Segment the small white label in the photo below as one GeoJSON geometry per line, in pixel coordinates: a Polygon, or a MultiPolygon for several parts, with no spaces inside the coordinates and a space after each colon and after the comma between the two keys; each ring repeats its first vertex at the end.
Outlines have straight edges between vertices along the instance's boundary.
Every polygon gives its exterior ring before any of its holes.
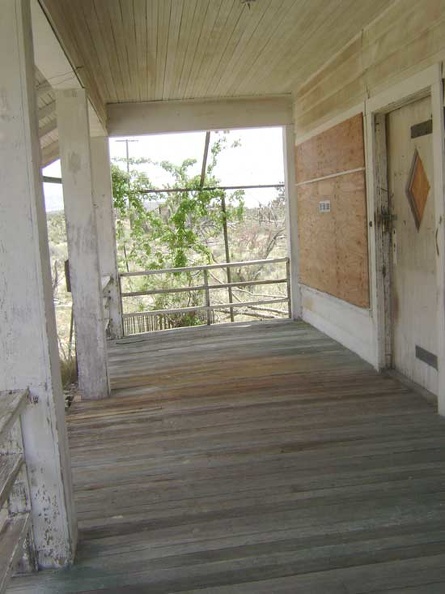
{"type": "Polygon", "coordinates": [[[330,200],[319,201],[319,212],[322,213],[326,213],[331,211],[331,204],[330,200]]]}

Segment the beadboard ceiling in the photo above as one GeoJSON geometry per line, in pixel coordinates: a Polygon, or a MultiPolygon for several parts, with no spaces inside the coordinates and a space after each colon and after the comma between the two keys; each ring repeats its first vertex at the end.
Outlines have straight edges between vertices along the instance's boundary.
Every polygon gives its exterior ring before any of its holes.
{"type": "Polygon", "coordinates": [[[391,4],[394,0],[257,0],[249,7],[240,0],[75,0],[39,0],[69,59],[91,96],[103,104],[140,101],[177,100],[196,98],[219,98],[293,93],[337,52],[391,4]]]}

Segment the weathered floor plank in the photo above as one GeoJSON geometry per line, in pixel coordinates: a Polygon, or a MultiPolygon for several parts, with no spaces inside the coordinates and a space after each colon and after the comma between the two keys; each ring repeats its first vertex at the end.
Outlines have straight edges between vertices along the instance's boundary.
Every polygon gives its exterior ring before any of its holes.
{"type": "Polygon", "coordinates": [[[304,592],[330,594],[406,593],[431,594],[445,591],[445,421],[437,416],[429,403],[393,378],[380,375],[356,356],[304,323],[276,322],[174,331],[115,342],[109,349],[113,395],[110,401],[75,403],[68,417],[76,498],[81,538],[74,568],[14,580],[8,592],[45,594],[84,593],[119,594],[183,592],[260,594],[304,592]]]}

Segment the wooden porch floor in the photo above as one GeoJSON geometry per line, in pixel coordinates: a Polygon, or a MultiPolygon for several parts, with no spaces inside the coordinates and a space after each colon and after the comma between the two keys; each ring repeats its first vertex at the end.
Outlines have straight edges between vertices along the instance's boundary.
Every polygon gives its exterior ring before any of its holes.
{"type": "Polygon", "coordinates": [[[80,535],[76,564],[72,569],[13,580],[9,593],[102,593],[151,594],[180,592],[262,594],[293,593],[445,593],[445,422],[422,397],[390,378],[378,374],[356,356],[306,324],[287,321],[164,333],[126,341],[110,346],[113,397],[107,401],[75,404],[68,416],[80,535]]]}

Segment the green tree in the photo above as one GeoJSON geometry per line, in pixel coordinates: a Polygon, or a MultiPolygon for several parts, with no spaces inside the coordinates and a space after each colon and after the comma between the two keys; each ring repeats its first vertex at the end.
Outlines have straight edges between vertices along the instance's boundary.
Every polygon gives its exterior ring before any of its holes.
{"type": "MultiPolygon", "coordinates": [[[[170,174],[171,182],[159,193],[151,193],[153,186],[149,178],[139,167],[151,162],[143,159],[130,161],[129,171],[122,169],[117,162],[112,164],[112,175],[118,249],[119,266],[126,271],[185,267],[211,263],[214,257],[211,246],[222,234],[224,215],[229,221],[243,219],[243,191],[228,192],[218,189],[205,189],[217,187],[220,183],[214,173],[219,154],[227,147],[227,139],[224,135],[217,138],[212,144],[203,182],[200,175],[192,175],[191,170],[196,161],[188,158],[179,165],[164,161],[156,164],[170,174]],[[223,196],[226,202],[226,214],[222,213],[221,204],[223,196]]],[[[153,296],[150,300],[142,298],[133,300],[133,308],[138,310],[186,307],[196,307],[203,304],[203,293],[196,291],[153,296]]],[[[201,284],[195,272],[189,272],[152,277],[148,276],[137,282],[133,280],[126,281],[133,292],[163,288],[168,289],[201,284]]],[[[178,325],[191,325],[200,321],[193,316],[178,316],[178,325]]]]}
{"type": "Polygon", "coordinates": [[[128,174],[115,162],[112,166],[112,173],[114,204],[116,211],[116,225],[120,263],[127,269],[137,267],[147,269],[189,266],[212,262],[212,254],[209,246],[212,240],[222,233],[223,214],[221,208],[221,200],[224,195],[227,205],[227,220],[241,219],[243,215],[243,191],[227,192],[217,189],[209,190],[205,188],[218,186],[220,182],[214,174],[218,156],[227,144],[226,136],[221,136],[212,144],[203,185],[199,175],[191,175],[190,170],[197,160],[188,159],[179,165],[164,161],[157,165],[170,174],[172,182],[165,187],[163,193],[150,193],[153,187],[147,175],[136,167],[151,162],[147,160],[131,160],[131,168],[128,174]]]}

